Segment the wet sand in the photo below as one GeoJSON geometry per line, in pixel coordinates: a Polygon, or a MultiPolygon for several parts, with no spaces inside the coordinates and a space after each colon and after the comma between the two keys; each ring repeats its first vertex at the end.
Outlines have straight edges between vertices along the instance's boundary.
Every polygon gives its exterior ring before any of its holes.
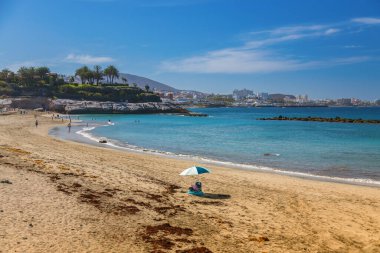
{"type": "Polygon", "coordinates": [[[186,189],[195,179],[190,177],[182,177],[178,175],[183,169],[192,166],[194,162],[145,154],[132,153],[54,139],[48,135],[48,128],[68,123],[39,116],[39,128],[34,127],[34,115],[10,115],[0,117],[0,252],[380,252],[380,188],[308,180],[267,173],[247,171],[211,166],[213,174],[200,176],[207,194],[205,198],[186,195],[186,189]]]}

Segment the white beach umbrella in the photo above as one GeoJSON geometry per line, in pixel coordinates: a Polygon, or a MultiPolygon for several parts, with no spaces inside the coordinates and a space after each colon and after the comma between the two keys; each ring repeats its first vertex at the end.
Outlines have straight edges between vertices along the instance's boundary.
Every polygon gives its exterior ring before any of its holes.
{"type": "Polygon", "coordinates": [[[181,176],[187,176],[198,175],[207,173],[211,173],[212,172],[208,169],[202,167],[194,166],[192,167],[191,167],[185,170],[180,173],[181,176]]]}

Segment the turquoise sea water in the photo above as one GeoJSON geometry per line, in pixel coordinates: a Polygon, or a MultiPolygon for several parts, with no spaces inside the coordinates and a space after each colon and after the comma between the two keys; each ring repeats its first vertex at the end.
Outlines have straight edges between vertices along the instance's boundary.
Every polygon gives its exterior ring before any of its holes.
{"type": "MultiPolygon", "coordinates": [[[[305,117],[309,116],[359,118],[368,119],[380,119],[380,108],[207,108],[205,109],[191,109],[197,112],[207,113],[210,117],[187,117],[175,115],[80,115],[80,119],[85,123],[92,125],[96,123],[103,125],[87,131],[80,131],[84,136],[92,138],[106,137],[117,146],[139,147],[150,150],[164,151],[179,155],[185,155],[217,161],[238,164],[246,168],[274,168],[282,171],[306,173],[312,175],[334,177],[349,179],[362,179],[380,183],[380,125],[285,121],[260,121],[255,119],[262,117],[283,116],[305,117]],[[115,125],[106,124],[110,119],[115,125]]],[[[81,127],[71,131],[71,135],[83,128],[81,127]]],[[[56,128],[55,133],[59,132],[56,128]]]]}

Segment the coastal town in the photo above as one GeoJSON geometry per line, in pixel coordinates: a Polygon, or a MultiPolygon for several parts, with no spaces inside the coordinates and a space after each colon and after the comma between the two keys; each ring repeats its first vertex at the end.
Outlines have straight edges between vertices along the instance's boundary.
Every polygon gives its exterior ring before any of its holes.
{"type": "Polygon", "coordinates": [[[227,106],[232,107],[329,107],[338,106],[342,107],[357,106],[369,107],[372,106],[380,106],[380,99],[373,101],[368,101],[355,98],[323,99],[311,99],[307,94],[303,95],[294,95],[275,93],[274,95],[267,92],[256,92],[246,89],[236,89],[230,94],[210,94],[194,91],[189,91],[185,90],[176,92],[154,91],[160,96],[162,101],[171,102],[187,106],[214,107],[223,107],[227,106]]]}
{"type": "Polygon", "coordinates": [[[260,92],[256,93],[250,90],[244,89],[242,90],[234,90],[232,94],[223,95],[219,94],[209,94],[193,91],[188,91],[168,92],[155,90],[154,93],[160,97],[161,102],[132,103],[127,101],[122,102],[62,99],[51,99],[43,97],[26,96],[20,97],[12,97],[2,96],[0,99],[0,112],[6,112],[17,108],[38,109],[50,109],[58,112],[71,113],[86,113],[91,112],[114,113],[185,113],[185,108],[192,107],[376,107],[380,106],[380,99],[373,101],[362,100],[355,98],[325,99],[311,99],[306,95],[298,95],[272,94],[260,92]]]}

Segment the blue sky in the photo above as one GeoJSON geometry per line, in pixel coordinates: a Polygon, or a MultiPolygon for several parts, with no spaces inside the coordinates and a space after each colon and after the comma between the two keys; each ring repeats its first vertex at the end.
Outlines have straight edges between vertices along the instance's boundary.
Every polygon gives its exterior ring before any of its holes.
{"type": "Polygon", "coordinates": [[[15,70],[21,66],[42,65],[49,66],[52,71],[70,74],[85,63],[90,66],[97,64],[104,66],[114,64],[123,72],[145,76],[181,89],[192,89],[206,92],[229,93],[236,88],[245,88],[271,93],[308,94],[313,98],[355,97],[372,100],[380,98],[380,0],[286,0],[145,0],[64,0],[60,1],[42,0],[0,0],[0,67],[15,70]]]}

